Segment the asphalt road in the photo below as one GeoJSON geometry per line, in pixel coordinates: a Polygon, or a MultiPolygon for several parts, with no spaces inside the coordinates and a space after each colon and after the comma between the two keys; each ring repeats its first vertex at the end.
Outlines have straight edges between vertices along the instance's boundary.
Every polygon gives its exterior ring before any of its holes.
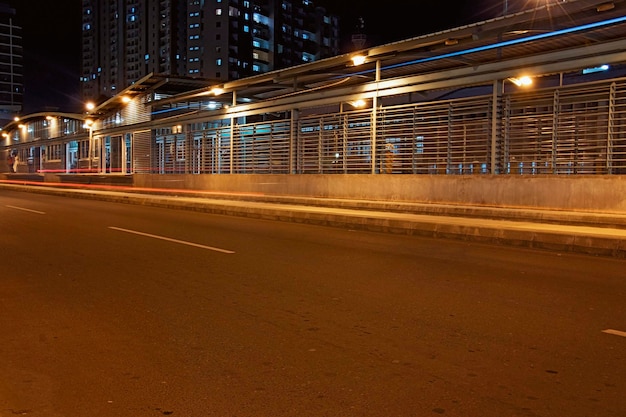
{"type": "Polygon", "coordinates": [[[578,417],[616,417],[626,415],[626,260],[550,252],[233,217],[1,190],[0,195],[0,248],[3,258],[0,276],[0,417],[19,415],[42,417],[194,416],[247,417],[321,416],[578,417]]]}

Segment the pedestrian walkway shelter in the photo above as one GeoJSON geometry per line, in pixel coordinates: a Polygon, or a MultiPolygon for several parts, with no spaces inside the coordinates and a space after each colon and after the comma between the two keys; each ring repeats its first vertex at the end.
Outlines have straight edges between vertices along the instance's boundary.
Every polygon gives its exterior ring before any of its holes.
{"type": "MultiPolygon", "coordinates": [[[[40,113],[28,115],[3,127],[2,152],[19,154],[19,173],[130,176],[137,185],[164,185],[175,176],[177,185],[187,188],[256,191],[266,175],[283,188],[272,188],[273,193],[312,192],[329,196],[342,196],[454,201],[464,179],[484,177],[501,193],[515,177],[525,199],[532,190],[523,191],[521,178],[543,178],[544,193],[548,193],[550,178],[596,178],[594,184],[626,174],[626,5],[623,1],[571,0],[542,2],[538,8],[243,79],[218,84],[207,79],[151,74],[83,114],[40,113]],[[433,196],[427,189],[450,187],[447,195],[433,196]],[[340,185],[342,192],[332,191],[331,181],[340,185]]],[[[483,179],[467,199],[489,204],[497,198],[475,192],[486,187],[483,179]]],[[[616,199],[609,206],[625,209],[616,199]]],[[[513,199],[504,204],[519,204],[513,199]]]]}

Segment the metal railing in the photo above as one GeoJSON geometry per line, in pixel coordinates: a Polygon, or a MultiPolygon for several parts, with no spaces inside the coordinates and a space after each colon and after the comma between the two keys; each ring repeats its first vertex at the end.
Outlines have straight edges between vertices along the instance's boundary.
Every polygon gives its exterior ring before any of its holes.
{"type": "MultiPolygon", "coordinates": [[[[528,93],[508,93],[501,96],[495,107],[493,94],[449,100],[408,104],[356,111],[306,115],[295,120],[283,119],[196,130],[184,134],[157,137],[156,143],[160,150],[154,154],[160,173],[246,173],[347,174],[370,173],[458,175],[479,174],[530,175],[547,174],[626,174],[626,81],[619,81],[554,88],[528,93]]],[[[203,126],[202,122],[188,125],[203,126]]]]}
{"type": "MultiPolygon", "coordinates": [[[[610,81],[554,87],[528,92],[513,92],[497,95],[492,92],[461,98],[401,104],[351,111],[286,111],[266,121],[245,122],[254,118],[223,119],[200,112],[175,131],[166,125],[133,131],[133,125],[126,126],[131,143],[125,154],[130,159],[124,172],[159,174],[351,174],[508,175],[593,175],[626,174],[626,79],[615,79],[610,81]]],[[[42,169],[63,170],[63,161],[52,160],[51,149],[61,146],[69,149],[70,137],[46,139],[47,154],[40,164],[42,169]]],[[[16,143],[15,148],[24,154],[44,143],[16,143]]],[[[110,147],[106,156],[116,161],[123,157],[115,155],[122,147],[110,147]]],[[[263,109],[259,109],[255,119],[263,120],[263,109]]],[[[94,144],[110,136],[94,136],[94,144]]]]}

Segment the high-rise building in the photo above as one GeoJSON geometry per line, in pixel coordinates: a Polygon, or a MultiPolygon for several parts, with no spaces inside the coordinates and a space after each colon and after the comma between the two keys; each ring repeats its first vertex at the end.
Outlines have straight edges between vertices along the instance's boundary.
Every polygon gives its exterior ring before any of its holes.
{"type": "Polygon", "coordinates": [[[0,125],[4,125],[8,121],[12,120],[15,116],[21,112],[23,104],[23,54],[22,31],[21,27],[16,24],[16,10],[5,4],[0,3],[0,125]]]}
{"type": "Polygon", "coordinates": [[[150,73],[165,74],[207,79],[217,82],[237,79],[318,60],[339,54],[339,17],[328,14],[324,8],[317,7],[309,0],[83,0],[83,35],[81,89],[83,100],[97,100],[112,96],[150,73]]]}

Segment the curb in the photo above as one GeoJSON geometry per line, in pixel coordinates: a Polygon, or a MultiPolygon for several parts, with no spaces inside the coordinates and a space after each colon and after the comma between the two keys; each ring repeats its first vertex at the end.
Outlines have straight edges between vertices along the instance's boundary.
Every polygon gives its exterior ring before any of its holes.
{"type": "MultiPolygon", "coordinates": [[[[445,210],[448,206],[438,206],[417,214],[415,205],[380,202],[366,202],[283,197],[269,198],[240,198],[235,199],[146,194],[131,192],[105,191],[0,184],[0,188],[22,191],[164,208],[195,211],[206,213],[300,223],[367,231],[411,235],[424,237],[462,240],[482,243],[602,256],[626,258],[626,228],[614,227],[621,226],[625,216],[614,216],[590,213],[574,213],[573,218],[562,212],[548,213],[538,210],[508,212],[502,210],[494,219],[485,217],[495,209],[484,209],[453,207],[450,212],[445,210]],[[592,226],[594,217],[602,220],[599,225],[592,226]],[[479,215],[469,215],[478,211],[479,215]]],[[[427,206],[421,203],[420,208],[427,206]]]]}

